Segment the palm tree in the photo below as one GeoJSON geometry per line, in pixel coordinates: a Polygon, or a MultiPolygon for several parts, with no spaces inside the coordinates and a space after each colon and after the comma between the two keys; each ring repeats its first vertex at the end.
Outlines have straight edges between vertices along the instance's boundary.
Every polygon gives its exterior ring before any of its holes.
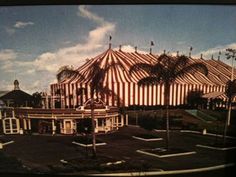
{"type": "Polygon", "coordinates": [[[232,102],[234,98],[236,95],[236,79],[232,80],[234,81],[229,80],[226,84],[226,86],[225,93],[228,98],[228,113],[227,118],[225,123],[224,132],[223,139],[224,145],[226,141],[227,127],[228,127],[230,123],[231,111],[232,102]]]}
{"type": "Polygon", "coordinates": [[[88,76],[90,81],[90,90],[91,106],[90,104],[91,110],[92,128],[93,149],[93,156],[96,157],[96,141],[95,130],[95,126],[94,107],[94,98],[95,94],[98,98],[98,95],[100,95],[102,100],[104,100],[106,94],[110,95],[115,93],[110,90],[107,85],[104,86],[103,84],[106,74],[110,68],[116,66],[116,63],[112,63],[107,65],[103,68],[100,67],[100,65],[101,61],[96,61],[93,65],[90,71],[88,76]]]}
{"type": "Polygon", "coordinates": [[[183,55],[175,57],[175,58],[171,56],[165,54],[161,54],[158,58],[157,62],[151,64],[147,63],[138,63],[134,65],[130,68],[130,75],[134,72],[138,72],[141,70],[145,72],[146,72],[147,76],[143,78],[138,81],[138,85],[155,84],[163,84],[164,86],[164,95],[165,97],[164,104],[166,107],[166,148],[169,149],[169,108],[170,92],[170,88],[171,84],[173,84],[177,78],[182,78],[187,77],[189,73],[193,74],[198,71],[203,73],[206,75],[208,74],[208,70],[206,66],[202,63],[198,62],[191,63],[190,59],[187,57],[183,55]]]}
{"type": "MultiPolygon", "coordinates": [[[[110,90],[107,85],[105,87],[103,84],[106,74],[110,68],[114,67],[118,65],[122,67],[124,66],[120,63],[115,63],[114,61],[109,64],[108,64],[103,68],[100,67],[102,60],[99,60],[94,62],[91,68],[88,73],[88,80],[90,80],[90,98],[91,100],[90,105],[91,109],[92,129],[93,149],[93,156],[96,157],[96,145],[95,126],[94,107],[94,96],[96,95],[98,99],[98,95],[100,95],[102,100],[104,100],[106,94],[107,95],[116,94],[110,90]]],[[[85,76],[79,73],[79,72],[68,66],[63,66],[65,67],[60,68],[58,72],[57,77],[58,82],[61,82],[63,79],[71,77],[75,77],[80,76],[82,80],[86,77],[85,76]]],[[[88,91],[85,89],[85,91],[82,87],[78,92],[88,91]]]]}

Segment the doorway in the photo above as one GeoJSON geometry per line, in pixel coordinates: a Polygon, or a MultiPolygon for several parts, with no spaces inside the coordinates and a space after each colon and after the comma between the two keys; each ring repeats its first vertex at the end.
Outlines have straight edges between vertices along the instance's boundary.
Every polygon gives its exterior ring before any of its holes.
{"type": "Polygon", "coordinates": [[[66,120],[64,120],[64,132],[62,133],[67,134],[73,134],[74,132],[74,130],[73,121],[68,119],[66,120]]]}

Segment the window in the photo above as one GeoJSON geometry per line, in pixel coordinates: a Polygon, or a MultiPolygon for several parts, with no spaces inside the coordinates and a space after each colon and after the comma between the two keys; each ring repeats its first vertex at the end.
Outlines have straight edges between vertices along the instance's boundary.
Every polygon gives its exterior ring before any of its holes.
{"type": "Polygon", "coordinates": [[[19,133],[19,128],[20,130],[19,124],[19,120],[15,118],[5,118],[3,121],[3,130],[5,134],[15,134],[19,133]]]}

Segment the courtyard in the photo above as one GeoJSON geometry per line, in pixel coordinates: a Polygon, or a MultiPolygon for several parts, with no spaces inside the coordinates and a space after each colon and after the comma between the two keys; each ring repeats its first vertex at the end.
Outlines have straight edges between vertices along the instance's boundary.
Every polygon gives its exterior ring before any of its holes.
{"type": "MultiPolygon", "coordinates": [[[[165,171],[198,169],[224,165],[234,167],[234,160],[233,156],[236,149],[222,150],[204,148],[196,145],[208,145],[223,141],[221,137],[211,136],[193,132],[185,132],[178,130],[171,131],[170,136],[170,147],[178,148],[196,153],[160,158],[138,152],[139,150],[161,148],[165,147],[165,131],[147,130],[141,128],[137,126],[126,126],[116,131],[105,134],[97,134],[97,141],[105,144],[97,147],[97,158],[92,158],[92,147],[81,146],[71,143],[78,140],[82,136],[60,135],[1,135],[0,140],[3,142],[15,141],[5,146],[0,151],[0,156],[12,161],[6,165],[7,160],[0,160],[0,173],[12,172],[12,167],[15,169],[13,173],[46,174],[54,174],[58,175],[63,174],[77,175],[111,173],[138,172],[161,172],[165,171]],[[158,137],[156,141],[145,141],[141,139],[133,138],[141,135],[146,135],[142,137],[158,137]]],[[[218,172],[213,170],[205,173],[215,174],[214,176],[225,174],[226,177],[226,171],[218,172]]],[[[226,140],[235,146],[236,140],[231,138],[226,140]]],[[[192,173],[188,176],[196,175],[198,173],[192,173]]],[[[228,170],[226,168],[221,170],[228,170]]]]}

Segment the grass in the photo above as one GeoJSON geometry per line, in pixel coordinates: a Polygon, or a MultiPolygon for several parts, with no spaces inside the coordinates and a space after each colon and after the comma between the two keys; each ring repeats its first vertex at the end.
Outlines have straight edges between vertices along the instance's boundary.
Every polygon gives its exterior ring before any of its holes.
{"type": "Polygon", "coordinates": [[[159,155],[166,155],[171,154],[182,153],[187,152],[187,150],[179,148],[171,148],[168,150],[167,150],[164,148],[157,148],[153,149],[147,149],[144,151],[159,155]]]}

